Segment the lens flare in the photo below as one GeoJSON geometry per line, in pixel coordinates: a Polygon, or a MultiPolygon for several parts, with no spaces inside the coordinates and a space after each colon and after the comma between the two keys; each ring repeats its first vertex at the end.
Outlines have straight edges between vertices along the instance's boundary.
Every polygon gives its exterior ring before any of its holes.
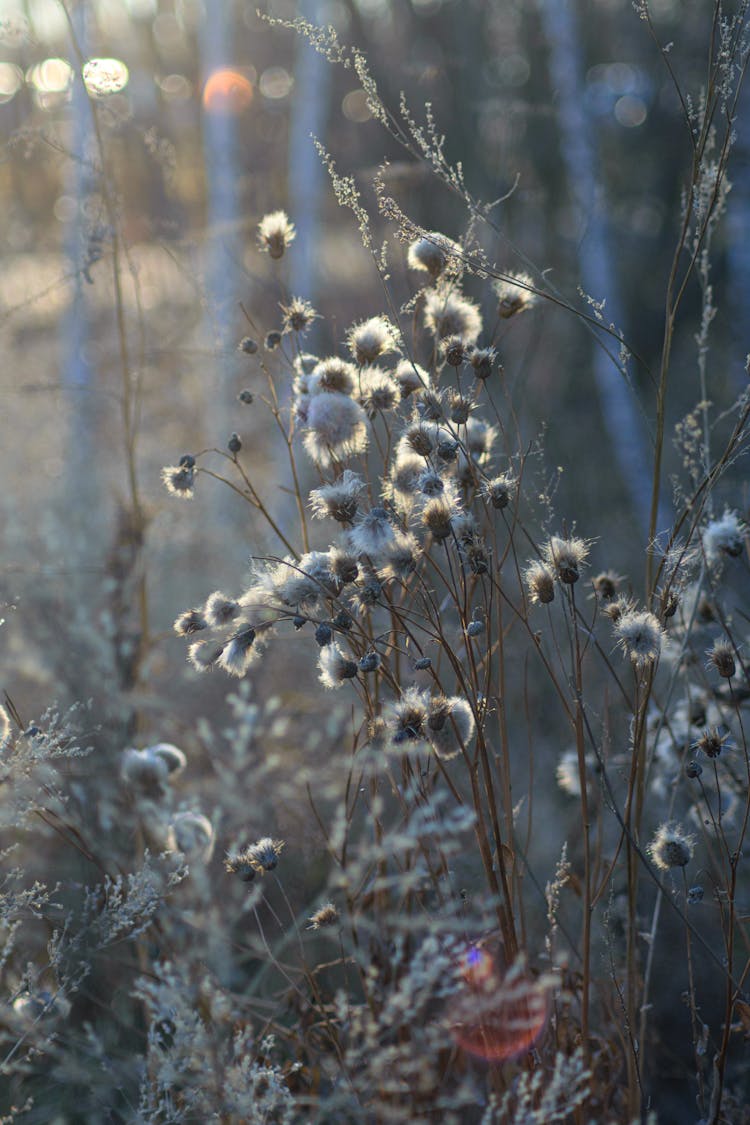
{"type": "Polygon", "coordinates": [[[239,71],[229,68],[222,68],[212,73],[205,84],[202,98],[204,109],[209,113],[239,114],[249,107],[253,98],[253,86],[246,76],[239,71]]]}
{"type": "Polygon", "coordinates": [[[517,960],[503,976],[493,956],[483,947],[473,944],[464,953],[460,967],[460,975],[466,989],[452,1004],[450,1026],[454,1040],[459,1047],[488,1062],[500,1062],[514,1058],[530,1049],[544,1031],[549,1014],[550,981],[546,978],[534,978],[528,973],[524,959],[517,960]]]}

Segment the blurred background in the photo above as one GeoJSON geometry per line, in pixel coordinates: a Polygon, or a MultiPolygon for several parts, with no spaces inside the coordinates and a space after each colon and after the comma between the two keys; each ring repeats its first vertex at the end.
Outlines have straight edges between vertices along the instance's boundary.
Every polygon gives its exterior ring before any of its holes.
{"type": "MultiPolygon", "coordinates": [[[[178,738],[227,686],[190,673],[170,625],[177,614],[218,587],[240,590],[250,556],[279,552],[279,545],[239,498],[205,480],[190,505],[168,497],[159,470],[185,453],[225,445],[231,431],[240,433],[255,484],[291,527],[295,511],[283,492],[287,465],[259,398],[267,388],[260,361],[274,374],[273,354],[244,355],[236,345],[280,326],[279,302],[292,293],[311,299],[323,316],[311,344],[321,355],[336,349],[352,320],[387,310],[385,295],[350,212],[339,207],[310,137],[316,135],[373,209],[376,240],[389,234],[376,215],[371,177],[386,158],[388,188],[413,220],[456,239],[467,233],[466,207],[374,121],[354,69],[333,66],[294,31],[262,21],[253,2],[174,0],[4,0],[0,25],[0,346],[2,350],[2,515],[3,685],[26,718],[38,710],[40,695],[73,700],[97,695],[132,734],[134,691],[141,723],[178,738]],[[256,225],[264,213],[284,207],[297,227],[297,240],[279,268],[257,250],[256,225]],[[237,403],[243,388],[257,396],[252,406],[237,403]],[[149,645],[139,644],[147,605],[149,645]],[[115,272],[123,315],[117,319],[115,272]]],[[[650,10],[665,57],[628,0],[299,0],[275,0],[259,5],[270,17],[328,25],[365,52],[385,104],[396,114],[401,90],[418,121],[430,102],[450,161],[460,161],[473,198],[497,201],[494,230],[475,235],[498,269],[527,271],[573,306],[592,312],[587,292],[636,353],[628,374],[647,414],[653,406],[650,372],[659,366],[665,286],[679,225],[680,194],[692,152],[682,106],[666,58],[681,89],[697,97],[705,76],[711,5],[652,0],[650,10]]],[[[561,307],[544,303],[504,337],[502,356],[525,437],[531,442],[545,429],[547,477],[554,482],[557,519],[600,541],[602,560],[641,583],[649,451],[647,427],[601,343],[615,346],[561,307]]],[[[743,390],[748,337],[750,131],[740,111],[726,222],[717,235],[711,276],[716,306],[708,365],[709,396],[719,406],[743,390]]],[[[697,285],[687,291],[674,354],[674,422],[700,399],[695,342],[701,300],[697,285]]],[[[403,247],[390,241],[390,296],[399,305],[412,293],[403,247]]],[[[466,290],[493,313],[488,285],[470,277],[466,290]]],[[[259,667],[257,677],[275,677],[289,647],[259,667]]]]}

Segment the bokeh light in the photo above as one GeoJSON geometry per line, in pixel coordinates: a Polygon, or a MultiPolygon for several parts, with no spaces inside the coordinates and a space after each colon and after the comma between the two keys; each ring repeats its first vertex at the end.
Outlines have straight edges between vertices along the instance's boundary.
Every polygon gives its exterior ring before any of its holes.
{"type": "Polygon", "coordinates": [[[4,62],[0,64],[0,104],[10,101],[20,89],[23,84],[23,73],[20,68],[10,63],[4,62]]]}
{"type": "Polygon", "coordinates": [[[203,105],[205,110],[210,113],[239,114],[249,107],[253,98],[253,85],[245,74],[232,68],[222,68],[213,72],[205,83],[203,94],[203,105]]]}
{"type": "Polygon", "coordinates": [[[472,945],[465,951],[460,964],[460,975],[466,990],[451,1002],[450,1021],[451,1031],[456,1044],[469,1053],[489,1062],[500,1062],[514,1058],[531,1048],[545,1030],[549,1013],[549,981],[530,977],[522,960],[516,961],[506,973],[501,973],[495,958],[487,949],[479,945],[472,945]]]}
{"type": "Polygon", "coordinates": [[[88,61],[83,68],[83,79],[89,94],[96,97],[104,97],[122,91],[128,83],[129,73],[127,66],[121,60],[113,58],[95,58],[88,61]]]}

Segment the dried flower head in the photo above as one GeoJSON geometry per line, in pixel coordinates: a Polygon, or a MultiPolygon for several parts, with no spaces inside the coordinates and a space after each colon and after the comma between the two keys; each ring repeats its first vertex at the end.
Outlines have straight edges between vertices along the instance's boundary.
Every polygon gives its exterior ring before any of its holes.
{"type": "Polygon", "coordinates": [[[555,594],[554,572],[544,563],[539,561],[532,561],[525,569],[524,578],[532,604],[549,604],[554,600],[555,594]]]}
{"type": "Polygon", "coordinates": [[[358,366],[362,367],[373,363],[380,357],[385,354],[398,351],[399,347],[397,331],[388,319],[382,316],[377,316],[368,319],[350,329],[347,338],[347,344],[358,366]]]}
{"type": "Polygon", "coordinates": [[[571,585],[578,581],[580,569],[584,564],[589,552],[589,548],[585,541],[576,537],[563,538],[553,535],[543,547],[543,557],[547,564],[555,571],[561,582],[571,585]]]}
{"type": "Polygon", "coordinates": [[[458,335],[449,335],[440,340],[440,350],[447,364],[453,367],[459,367],[463,364],[467,357],[467,350],[462,337],[458,335]]]}
{"type": "Polygon", "coordinates": [[[472,348],[469,355],[469,359],[475,378],[484,381],[490,377],[495,366],[497,355],[496,349],[492,346],[485,348],[472,348]]]}
{"type": "Polygon", "coordinates": [[[532,307],[537,302],[537,295],[534,291],[533,279],[524,273],[510,274],[506,279],[495,281],[494,288],[499,304],[499,314],[501,318],[506,319],[532,307]]]}
{"type": "Polygon", "coordinates": [[[735,653],[733,645],[727,640],[719,638],[715,642],[712,648],[707,653],[709,666],[713,666],[721,677],[728,679],[735,675],[736,669],[735,653]]]}
{"type": "Polygon", "coordinates": [[[426,294],[424,308],[424,322],[426,327],[438,340],[452,336],[459,336],[467,346],[475,343],[482,329],[482,319],[477,305],[454,290],[435,289],[426,294]]]}
{"type": "Polygon", "coordinates": [[[310,302],[298,296],[291,298],[289,305],[281,305],[283,330],[285,333],[294,332],[301,335],[305,333],[319,315],[310,302]]]}
{"type": "Polygon", "coordinates": [[[493,508],[500,510],[506,508],[515,496],[517,485],[516,477],[509,473],[496,476],[484,482],[481,490],[483,496],[489,501],[493,508]]]}
{"type": "Polygon", "coordinates": [[[359,497],[365,486],[363,477],[346,468],[342,475],[336,481],[321,486],[310,493],[310,500],[313,516],[320,519],[329,517],[340,523],[351,523],[358,512],[359,497]]]}
{"type": "Polygon", "coordinates": [[[624,653],[639,670],[656,662],[660,655],[664,637],[664,633],[657,617],[648,611],[627,610],[620,615],[615,627],[617,639],[624,653]]]}
{"type": "Polygon", "coordinates": [[[310,916],[308,928],[315,931],[334,926],[339,922],[340,916],[337,907],[331,902],[327,902],[319,908],[310,916]]]}
{"type": "Polygon", "coordinates": [[[284,846],[284,841],[271,839],[270,837],[264,837],[244,850],[245,855],[258,872],[266,872],[277,868],[279,857],[284,846]]]}
{"type": "Polygon", "coordinates": [[[280,259],[296,236],[296,232],[293,224],[282,209],[274,212],[266,214],[261,220],[258,227],[258,237],[261,250],[267,252],[272,259],[280,259]]]}
{"type": "Polygon", "coordinates": [[[648,847],[648,851],[654,863],[658,869],[665,871],[675,867],[685,867],[692,858],[696,841],[693,836],[688,834],[677,824],[670,822],[660,826],[648,847]]]}
{"type": "Polygon", "coordinates": [[[232,874],[236,874],[243,882],[251,882],[255,879],[257,872],[256,866],[252,861],[247,848],[242,850],[228,853],[225,858],[224,863],[225,870],[232,874]]]}
{"type": "Polygon", "coordinates": [[[449,497],[442,495],[429,500],[422,510],[422,522],[437,541],[447,539],[451,533],[452,525],[452,520],[457,513],[456,505],[449,497]]]}

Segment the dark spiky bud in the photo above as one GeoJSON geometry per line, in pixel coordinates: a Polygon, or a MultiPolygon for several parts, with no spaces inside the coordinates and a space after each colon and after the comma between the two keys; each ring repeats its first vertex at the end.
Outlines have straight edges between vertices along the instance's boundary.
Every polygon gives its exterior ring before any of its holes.
{"type": "Polygon", "coordinates": [[[380,665],[381,659],[378,653],[373,650],[367,653],[360,659],[358,667],[361,672],[366,673],[375,672],[380,665]]]}
{"type": "Polygon", "coordinates": [[[475,620],[468,623],[466,631],[468,636],[473,638],[482,635],[485,631],[485,624],[481,621],[475,620]]]}
{"type": "Polygon", "coordinates": [[[265,342],[265,348],[270,351],[275,350],[280,344],[282,340],[282,333],[277,330],[272,330],[266,335],[265,342]]]}
{"type": "Polygon", "coordinates": [[[432,664],[431,658],[427,657],[422,657],[415,661],[414,666],[415,671],[422,671],[431,668],[432,664]]]}
{"type": "Polygon", "coordinates": [[[441,341],[441,347],[447,364],[454,367],[460,367],[466,358],[466,349],[463,338],[457,335],[453,335],[447,337],[441,341]]]}
{"type": "Polygon", "coordinates": [[[292,620],[295,630],[299,630],[306,625],[308,619],[303,616],[299,615],[295,615],[292,620]]]}
{"type": "Polygon", "coordinates": [[[315,641],[321,648],[331,643],[333,636],[333,631],[328,623],[321,623],[316,627],[315,634],[315,641]]]}
{"type": "Polygon", "coordinates": [[[254,400],[254,396],[252,392],[248,389],[243,389],[238,396],[238,401],[242,403],[247,405],[252,404],[254,400]]]}
{"type": "Polygon", "coordinates": [[[726,734],[722,734],[718,728],[713,727],[706,729],[701,737],[697,742],[697,746],[709,759],[715,759],[720,756],[728,737],[726,734]]]}
{"type": "Polygon", "coordinates": [[[239,453],[242,448],[242,442],[239,436],[235,431],[230,436],[227,445],[229,452],[233,455],[239,453]]]}
{"type": "Polygon", "coordinates": [[[470,414],[472,407],[471,401],[458,394],[456,394],[451,397],[450,403],[451,407],[451,420],[454,424],[459,425],[465,424],[470,414]]]}
{"type": "Polygon", "coordinates": [[[248,336],[243,338],[240,343],[238,349],[244,353],[250,355],[257,353],[258,349],[258,344],[254,339],[248,336]]]}
{"type": "Polygon", "coordinates": [[[702,886],[696,885],[688,889],[687,900],[689,904],[694,905],[700,903],[704,897],[704,890],[702,886]]]}
{"type": "Polygon", "coordinates": [[[696,779],[700,777],[703,771],[702,765],[695,761],[691,761],[686,765],[685,770],[686,776],[690,779],[696,779]]]}
{"type": "MultiPolygon", "coordinates": [[[[489,378],[492,373],[494,363],[496,356],[496,350],[492,347],[486,348],[473,348],[470,354],[469,358],[475,378],[479,380],[484,381],[489,378]]],[[[502,371],[501,365],[498,370],[502,371]]]]}
{"type": "Polygon", "coordinates": [[[333,620],[333,624],[337,629],[347,632],[351,630],[353,622],[351,617],[344,609],[336,614],[333,620]]]}

